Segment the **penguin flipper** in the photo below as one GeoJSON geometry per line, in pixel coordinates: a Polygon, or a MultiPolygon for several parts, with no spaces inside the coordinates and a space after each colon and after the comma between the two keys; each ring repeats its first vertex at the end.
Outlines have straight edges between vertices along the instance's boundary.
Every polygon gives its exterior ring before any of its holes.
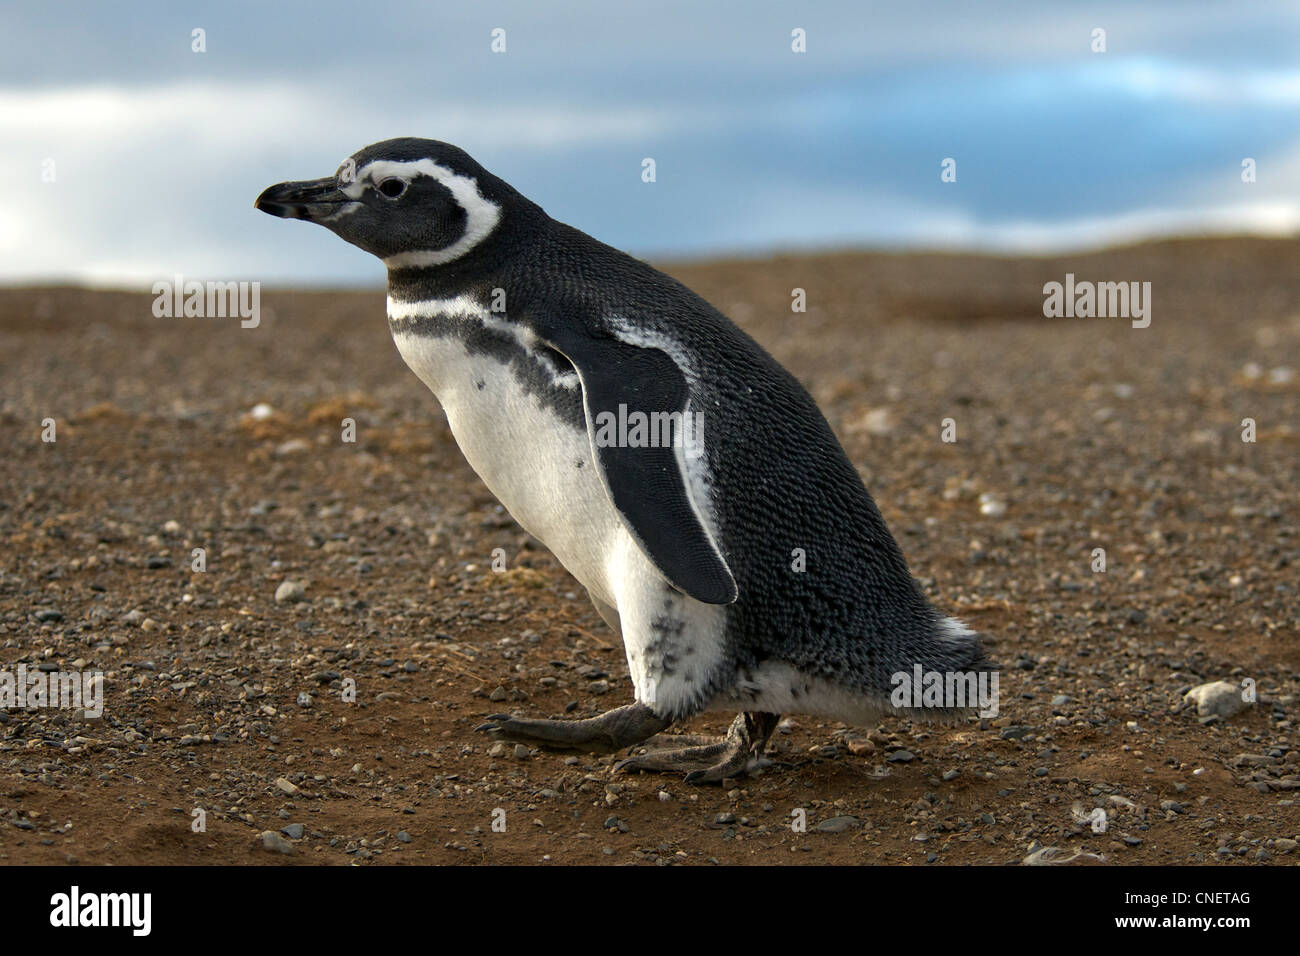
{"type": "Polygon", "coordinates": [[[597,466],[609,495],[631,534],[672,587],[703,603],[721,605],[733,603],[738,597],[737,585],[692,496],[683,458],[689,451],[691,433],[682,434],[690,390],[684,373],[667,353],[657,348],[635,345],[607,336],[558,329],[546,337],[548,345],[565,356],[575,368],[581,381],[588,434],[597,466]],[[676,413],[675,425],[670,425],[677,440],[665,446],[662,440],[665,416],[676,413]],[[633,422],[646,422],[637,443],[633,422]]]}

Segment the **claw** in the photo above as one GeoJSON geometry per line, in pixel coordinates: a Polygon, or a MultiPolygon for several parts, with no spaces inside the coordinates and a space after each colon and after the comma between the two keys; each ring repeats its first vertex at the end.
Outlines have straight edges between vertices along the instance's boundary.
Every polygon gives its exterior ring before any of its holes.
{"type": "Polygon", "coordinates": [[[712,739],[706,744],[667,749],[654,749],[620,761],[614,768],[615,772],[646,771],[685,772],[684,782],[691,784],[721,783],[727,779],[740,777],[750,771],[771,764],[762,755],[765,744],[778,719],[773,713],[740,714],[732,724],[726,736],[712,739]]]}

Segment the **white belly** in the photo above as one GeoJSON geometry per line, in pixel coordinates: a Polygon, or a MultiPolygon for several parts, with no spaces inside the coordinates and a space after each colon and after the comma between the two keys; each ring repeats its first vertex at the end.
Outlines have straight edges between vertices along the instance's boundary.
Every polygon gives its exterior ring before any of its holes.
{"type": "Polygon", "coordinates": [[[587,432],[576,430],[534,396],[526,393],[509,368],[489,354],[472,354],[459,339],[394,332],[394,339],[404,360],[436,395],[445,412],[453,434],[468,463],[519,524],[544,543],[584,586],[606,603],[616,606],[610,563],[627,536],[594,465],[587,432]]]}
{"type": "MultiPolygon", "coordinates": [[[[704,682],[723,659],[726,609],[700,603],[671,588],[625,527],[596,468],[587,431],[573,426],[538,396],[527,392],[507,363],[489,352],[472,352],[457,335],[434,336],[403,329],[402,314],[465,315],[468,321],[493,324],[493,317],[475,303],[460,299],[388,304],[394,340],[405,362],[439,399],[459,447],[472,468],[521,526],[544,543],[595,599],[617,610],[636,698],[666,715],[698,711],[704,682]],[[666,634],[664,624],[681,626],[666,634]]],[[[557,374],[555,384],[581,389],[575,373],[557,374]]],[[[523,344],[529,344],[525,330],[509,329],[523,344]]]]}

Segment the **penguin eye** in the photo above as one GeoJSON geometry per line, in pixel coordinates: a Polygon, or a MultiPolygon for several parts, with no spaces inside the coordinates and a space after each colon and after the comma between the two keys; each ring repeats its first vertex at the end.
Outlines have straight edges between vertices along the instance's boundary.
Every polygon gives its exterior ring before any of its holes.
{"type": "Polygon", "coordinates": [[[391,199],[395,199],[401,196],[405,191],[408,183],[395,177],[382,181],[378,186],[378,190],[385,196],[391,199]]]}

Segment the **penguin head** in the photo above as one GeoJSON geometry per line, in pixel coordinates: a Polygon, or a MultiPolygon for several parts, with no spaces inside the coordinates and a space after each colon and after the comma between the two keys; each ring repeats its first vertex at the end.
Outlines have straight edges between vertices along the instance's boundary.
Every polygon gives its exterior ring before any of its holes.
{"type": "Polygon", "coordinates": [[[255,200],[255,208],[277,217],[303,219],[323,225],[347,241],[383,260],[390,269],[436,266],[462,258],[491,236],[513,209],[531,205],[510,186],[488,172],[460,148],[435,140],[399,137],[368,146],[346,159],[334,175],[316,180],[287,182],[269,187],[255,200]]]}

